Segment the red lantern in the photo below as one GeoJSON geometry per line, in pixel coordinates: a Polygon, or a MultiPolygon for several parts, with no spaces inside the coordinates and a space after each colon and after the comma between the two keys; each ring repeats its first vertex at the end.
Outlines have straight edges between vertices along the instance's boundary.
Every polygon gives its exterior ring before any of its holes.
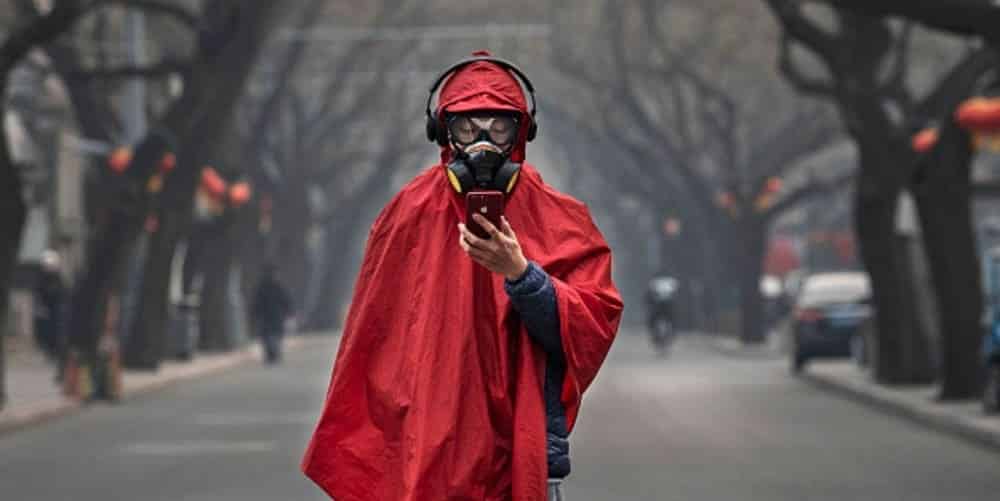
{"type": "Polygon", "coordinates": [[[755,208],[758,213],[765,212],[772,206],[773,202],[773,196],[769,193],[764,193],[757,198],[755,202],[755,208]]]}
{"type": "Polygon", "coordinates": [[[783,182],[780,178],[776,177],[772,177],[767,180],[765,190],[767,194],[774,194],[780,192],[783,188],[783,182]]]}
{"type": "Polygon", "coordinates": [[[146,219],[144,223],[144,229],[147,233],[152,234],[157,232],[159,228],[159,221],[158,217],[154,214],[149,214],[146,219]]]}
{"type": "Polygon", "coordinates": [[[111,170],[117,174],[122,174],[130,166],[132,159],[132,152],[129,148],[123,147],[119,147],[112,152],[108,158],[108,165],[111,170]]]}
{"type": "Polygon", "coordinates": [[[719,206],[727,209],[733,207],[735,203],[735,200],[732,194],[728,192],[722,192],[717,195],[717,199],[716,201],[719,206]]]}
{"type": "Polygon", "coordinates": [[[244,181],[236,183],[229,188],[229,196],[230,202],[233,207],[239,207],[246,204],[252,196],[252,189],[248,183],[244,181]]]}
{"type": "Polygon", "coordinates": [[[227,193],[227,184],[223,178],[211,167],[206,167],[202,168],[201,185],[209,195],[216,200],[223,200],[227,193]]]}
{"type": "Polygon", "coordinates": [[[159,171],[163,173],[168,173],[173,170],[176,166],[177,161],[175,153],[167,153],[162,156],[159,166],[159,171]]]}
{"type": "Polygon", "coordinates": [[[932,150],[937,145],[939,138],[939,132],[937,128],[925,128],[912,138],[912,146],[913,150],[919,153],[926,153],[932,150]]]}
{"type": "Polygon", "coordinates": [[[955,113],[955,119],[957,123],[967,130],[976,131],[992,131],[1000,129],[1000,98],[992,98],[978,97],[967,100],[963,103],[955,113]]]}
{"type": "Polygon", "coordinates": [[[664,225],[663,229],[665,234],[669,237],[675,237],[679,235],[681,231],[681,223],[679,219],[675,217],[669,217],[664,221],[664,225]]]}

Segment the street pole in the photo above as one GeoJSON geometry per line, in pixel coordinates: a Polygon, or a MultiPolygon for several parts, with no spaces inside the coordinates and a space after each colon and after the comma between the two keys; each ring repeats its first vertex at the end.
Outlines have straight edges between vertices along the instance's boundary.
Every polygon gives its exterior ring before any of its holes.
{"type": "MultiPolygon", "coordinates": [[[[126,133],[126,141],[130,144],[137,144],[144,136],[148,128],[148,124],[145,111],[146,89],[145,78],[136,77],[127,81],[125,93],[125,110],[124,117],[126,133]]],[[[145,16],[139,9],[130,9],[126,15],[125,42],[127,49],[129,64],[134,67],[140,67],[146,59],[145,42],[145,16]]]]}

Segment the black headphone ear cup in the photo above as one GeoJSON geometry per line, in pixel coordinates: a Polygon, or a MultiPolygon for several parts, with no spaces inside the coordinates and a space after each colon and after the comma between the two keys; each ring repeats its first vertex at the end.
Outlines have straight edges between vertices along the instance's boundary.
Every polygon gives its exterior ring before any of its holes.
{"type": "Polygon", "coordinates": [[[425,126],[425,130],[427,138],[430,142],[437,142],[438,138],[438,129],[437,120],[432,116],[427,118],[425,126]]]}
{"type": "Polygon", "coordinates": [[[446,126],[439,120],[435,120],[434,125],[436,132],[435,133],[438,145],[442,147],[446,147],[449,146],[449,134],[446,126]]]}
{"type": "Polygon", "coordinates": [[[527,142],[531,142],[536,138],[538,130],[538,126],[536,122],[532,121],[527,133],[526,140],[527,142]]]}

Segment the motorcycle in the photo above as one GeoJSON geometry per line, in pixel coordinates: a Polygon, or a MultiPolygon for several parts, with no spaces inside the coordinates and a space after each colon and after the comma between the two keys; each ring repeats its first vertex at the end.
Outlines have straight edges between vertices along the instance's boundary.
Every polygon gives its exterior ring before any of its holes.
{"type": "Polygon", "coordinates": [[[649,328],[652,345],[660,358],[666,357],[676,335],[672,319],[674,297],[678,288],[678,283],[676,279],[670,277],[660,276],[651,280],[647,292],[647,303],[649,310],[649,328]]]}
{"type": "Polygon", "coordinates": [[[982,353],[986,378],[984,382],[984,390],[982,398],[983,409],[986,414],[1000,414],[1000,247],[996,247],[983,254],[983,266],[987,302],[983,317],[984,334],[982,353]]]}
{"type": "Polygon", "coordinates": [[[653,320],[650,333],[652,345],[660,358],[664,358],[668,356],[672,344],[676,336],[673,324],[669,319],[663,316],[659,316],[653,320]]]}
{"type": "Polygon", "coordinates": [[[1000,325],[995,323],[985,339],[983,351],[985,357],[986,369],[986,378],[983,399],[983,406],[985,413],[993,415],[1000,414],[1000,325]]]}

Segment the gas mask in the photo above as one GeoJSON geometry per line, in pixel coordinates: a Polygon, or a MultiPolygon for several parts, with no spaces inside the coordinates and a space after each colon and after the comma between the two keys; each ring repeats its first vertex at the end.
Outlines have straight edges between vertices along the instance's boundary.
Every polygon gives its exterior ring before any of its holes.
{"type": "Polygon", "coordinates": [[[484,187],[492,185],[496,173],[507,161],[514,144],[518,130],[518,119],[510,114],[486,111],[456,114],[448,117],[447,122],[450,139],[455,153],[456,161],[464,162],[472,173],[478,186],[484,187]]]}

